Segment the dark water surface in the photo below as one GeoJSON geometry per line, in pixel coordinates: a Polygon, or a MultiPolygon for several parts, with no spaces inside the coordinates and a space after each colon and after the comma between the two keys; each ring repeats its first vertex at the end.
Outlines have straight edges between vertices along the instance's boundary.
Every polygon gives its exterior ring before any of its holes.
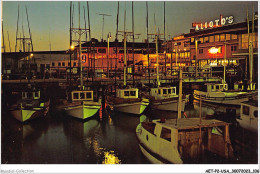
{"type": "MultiPolygon", "coordinates": [[[[44,118],[32,120],[27,123],[21,123],[13,118],[8,112],[2,109],[2,123],[1,127],[2,131],[1,137],[2,153],[2,164],[120,164],[146,164],[150,162],[141,153],[135,131],[137,126],[140,122],[140,118],[135,116],[119,113],[112,112],[102,109],[93,118],[85,121],[84,122],[66,115],[64,113],[53,110],[44,118]]],[[[232,143],[237,160],[228,162],[231,163],[256,164],[258,151],[257,136],[235,127],[230,127],[230,134],[232,143]]],[[[148,108],[144,114],[149,118],[154,119],[162,117],[169,118],[176,118],[177,112],[172,112],[152,110],[148,108]]],[[[199,117],[199,108],[198,104],[187,105],[185,111],[185,116],[190,117],[199,117]]],[[[202,105],[202,116],[218,112],[221,107],[202,105]]],[[[224,163],[224,161],[220,161],[216,159],[216,163],[224,163]]],[[[217,158],[209,155],[207,158],[217,158]]],[[[207,163],[206,159],[203,163],[207,163]]],[[[220,118],[223,119],[223,114],[220,118]]]]}

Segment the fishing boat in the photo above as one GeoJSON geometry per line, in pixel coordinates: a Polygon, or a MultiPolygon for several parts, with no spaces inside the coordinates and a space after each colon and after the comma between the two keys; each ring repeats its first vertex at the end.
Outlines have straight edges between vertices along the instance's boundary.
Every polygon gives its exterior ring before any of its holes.
{"type": "MultiPolygon", "coordinates": [[[[115,95],[107,95],[106,97],[106,101],[107,105],[111,110],[118,111],[131,114],[139,115],[143,113],[146,108],[149,104],[149,99],[143,98],[139,96],[139,89],[137,88],[131,87],[127,85],[127,76],[126,72],[127,68],[126,49],[127,32],[128,33],[130,33],[125,31],[125,19],[124,22],[124,29],[123,33],[124,39],[124,84],[123,82],[124,87],[122,88],[116,89],[115,95]]],[[[126,16],[126,10],[125,12],[125,18],[126,16]]]]}
{"type": "Polygon", "coordinates": [[[255,91],[250,91],[232,90],[228,90],[228,85],[225,83],[206,83],[204,89],[202,90],[194,90],[194,98],[195,100],[199,100],[201,96],[202,101],[212,103],[228,105],[240,106],[240,103],[249,100],[247,99],[255,95],[258,95],[258,93],[255,89],[255,91]]]}
{"type": "Polygon", "coordinates": [[[138,125],[136,131],[137,136],[140,143],[139,145],[142,152],[145,156],[151,163],[158,164],[166,164],[170,163],[179,164],[185,163],[187,161],[199,159],[205,151],[216,154],[222,157],[227,158],[233,158],[233,151],[230,140],[229,135],[229,123],[213,119],[209,120],[203,119],[200,122],[200,118],[184,118],[182,119],[169,119],[153,120],[152,122],[146,121],[143,122],[138,125]]]}
{"type": "Polygon", "coordinates": [[[26,121],[31,120],[38,117],[42,117],[46,116],[49,111],[50,100],[44,100],[41,96],[40,90],[33,88],[34,89],[30,89],[23,91],[22,92],[22,99],[17,102],[16,104],[12,105],[9,111],[14,117],[15,118],[21,122],[25,122],[26,121]]]}
{"type": "MultiPolygon", "coordinates": [[[[101,98],[95,97],[94,99],[94,91],[86,88],[83,84],[83,74],[82,51],[81,38],[83,34],[87,33],[81,29],[80,22],[79,23],[79,30],[76,30],[78,35],[78,40],[76,41],[78,44],[78,56],[80,67],[80,82],[79,89],[73,90],[67,94],[72,96],[67,96],[67,100],[66,100],[62,103],[64,104],[63,109],[68,115],[84,120],[89,118],[95,115],[101,107],[101,98]]],[[[70,43],[72,47],[72,32],[70,32],[70,43]]],[[[80,10],[79,12],[79,22],[80,20],[80,10]]],[[[70,57],[71,55],[71,49],[70,51],[70,57]]],[[[71,67],[71,62],[70,64],[70,69],[71,67]]],[[[73,30],[72,28],[69,29],[73,30]]]]}
{"type": "MultiPolygon", "coordinates": [[[[160,87],[156,88],[151,88],[150,97],[149,97],[151,105],[152,108],[155,109],[173,111],[177,111],[178,109],[178,103],[179,95],[176,94],[176,87],[160,87]]],[[[184,98],[182,100],[182,112],[184,112],[185,106],[186,98],[184,95],[184,98]]]]}
{"type": "Polygon", "coordinates": [[[258,100],[248,100],[250,101],[241,102],[240,115],[240,116],[236,119],[241,127],[247,130],[257,133],[258,131],[258,100]]]}
{"type": "Polygon", "coordinates": [[[110,108],[111,110],[123,112],[132,114],[139,115],[143,113],[146,108],[149,104],[149,100],[145,98],[141,98],[139,97],[138,88],[128,88],[126,89],[118,89],[116,92],[116,97],[107,96],[106,101],[107,99],[107,104],[110,108]]]}
{"type": "Polygon", "coordinates": [[[75,90],[71,92],[71,96],[72,102],[64,101],[67,103],[64,103],[64,108],[65,112],[69,115],[83,120],[89,118],[93,116],[97,113],[101,106],[101,98],[99,98],[96,100],[94,100],[93,91],[94,90],[75,90]]]}

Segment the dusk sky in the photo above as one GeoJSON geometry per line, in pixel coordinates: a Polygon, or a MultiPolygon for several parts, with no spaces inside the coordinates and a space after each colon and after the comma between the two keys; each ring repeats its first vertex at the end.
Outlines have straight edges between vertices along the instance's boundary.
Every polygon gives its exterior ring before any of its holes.
{"type": "MultiPolygon", "coordinates": [[[[8,31],[11,44],[11,51],[14,51],[15,47],[15,43],[18,11],[18,5],[20,5],[20,19],[19,34],[22,29],[22,22],[27,38],[28,36],[28,31],[25,6],[26,4],[27,6],[34,48],[34,51],[46,51],[50,50],[50,42],[52,51],[61,50],[65,50],[69,48],[69,23],[70,1],[58,1],[54,2],[46,1],[2,1],[2,17],[4,29],[4,36],[6,51],[9,52],[9,45],[7,33],[8,31]]],[[[166,35],[168,40],[168,34],[172,37],[184,33],[188,33],[192,27],[192,22],[209,22],[219,18],[220,14],[221,14],[225,17],[232,15],[234,16],[234,23],[242,22],[246,20],[246,7],[249,6],[250,19],[252,15],[252,9],[254,6],[254,11],[258,11],[258,1],[231,1],[227,2],[223,1],[188,1],[184,2],[170,1],[166,1],[166,35]]],[[[97,13],[109,14],[109,17],[105,17],[104,37],[105,41],[107,36],[110,31],[112,34],[112,40],[115,40],[117,8],[117,1],[98,1],[89,1],[91,30],[91,36],[100,40],[102,36],[102,16],[98,15],[97,13]]],[[[143,1],[134,1],[134,9],[135,33],[141,34],[140,38],[136,41],[143,41],[146,37],[146,3],[143,1]]],[[[149,1],[149,32],[154,34],[154,13],[156,17],[156,24],[162,34],[163,32],[163,1],[149,1]]],[[[126,7],[126,29],[131,32],[132,28],[132,2],[120,1],[120,7],[119,30],[123,30],[124,18],[124,11],[126,7]]],[[[74,21],[75,27],[78,27],[78,3],[73,1],[75,8],[74,21]]],[[[84,29],[83,14],[83,6],[86,6],[86,1],[81,1],[81,25],[84,29]]],[[[121,42],[122,37],[118,38],[121,42]]]]}

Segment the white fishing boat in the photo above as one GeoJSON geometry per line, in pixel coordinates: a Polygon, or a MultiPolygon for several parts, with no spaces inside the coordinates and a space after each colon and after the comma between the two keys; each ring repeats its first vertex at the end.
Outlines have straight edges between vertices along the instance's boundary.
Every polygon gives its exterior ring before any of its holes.
{"type": "Polygon", "coordinates": [[[184,118],[182,119],[168,119],[154,120],[151,122],[144,121],[137,126],[136,133],[140,143],[139,145],[141,150],[144,155],[151,163],[158,164],[172,163],[177,164],[181,164],[186,162],[190,160],[194,160],[199,159],[204,152],[207,151],[225,158],[233,158],[233,151],[230,140],[229,135],[229,124],[225,122],[217,120],[208,120],[202,119],[200,123],[200,118],[184,118]]]}
{"type": "MultiPolygon", "coordinates": [[[[151,88],[150,97],[149,97],[151,105],[152,108],[155,109],[173,111],[178,111],[178,103],[179,95],[176,94],[176,87],[159,87],[157,88],[151,88]]],[[[182,112],[184,112],[185,106],[186,98],[185,95],[183,99],[182,97],[182,112]]]]}
{"type": "Polygon", "coordinates": [[[249,100],[251,101],[246,101],[241,103],[240,113],[240,117],[237,118],[237,120],[240,126],[243,128],[256,133],[258,132],[258,100],[249,100]]]}
{"type": "Polygon", "coordinates": [[[50,100],[46,101],[45,102],[42,98],[41,100],[40,90],[34,90],[36,89],[30,90],[30,89],[27,91],[23,91],[22,94],[22,99],[17,102],[16,104],[12,105],[9,111],[14,117],[15,118],[21,122],[23,122],[39,117],[44,117],[49,111],[50,100]]]}
{"type": "Polygon", "coordinates": [[[93,91],[91,90],[76,90],[71,92],[71,96],[72,102],[67,102],[63,104],[65,105],[64,108],[65,112],[69,115],[80,119],[86,119],[91,117],[95,115],[101,107],[101,98],[98,99],[98,101],[94,101],[93,91]]]}
{"type": "Polygon", "coordinates": [[[225,83],[216,84],[218,83],[213,83],[211,84],[209,83],[204,85],[207,87],[203,90],[202,91],[198,90],[194,90],[194,98],[195,100],[199,100],[201,96],[202,101],[212,103],[228,105],[240,106],[240,103],[249,100],[247,99],[259,93],[256,91],[247,91],[247,92],[240,90],[228,90],[228,85],[225,83]]]}
{"type": "Polygon", "coordinates": [[[109,106],[111,110],[123,112],[132,114],[139,115],[143,113],[146,108],[149,104],[149,100],[145,98],[140,98],[138,92],[138,88],[129,88],[127,89],[117,89],[116,93],[116,97],[107,96],[106,101],[107,101],[107,105],[109,106]]]}

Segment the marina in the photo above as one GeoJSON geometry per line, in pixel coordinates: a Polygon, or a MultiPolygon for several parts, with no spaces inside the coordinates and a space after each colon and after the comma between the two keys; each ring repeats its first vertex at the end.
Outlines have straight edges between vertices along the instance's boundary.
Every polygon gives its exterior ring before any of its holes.
{"type": "MultiPolygon", "coordinates": [[[[170,164],[174,165],[199,164],[234,164],[238,166],[244,164],[254,165],[259,164],[258,153],[258,10],[253,7],[259,2],[243,2],[244,6],[252,4],[253,8],[242,8],[237,2],[222,2],[237,6],[242,13],[232,10],[234,17],[226,8],[216,21],[209,18],[217,16],[210,13],[208,18],[196,16],[186,21],[193,23],[187,30],[183,28],[180,32],[176,32],[181,25],[173,25],[167,16],[173,17],[169,9],[179,5],[196,4],[179,2],[102,2],[80,2],[32,2],[36,4],[65,6],[61,13],[66,12],[66,31],[60,39],[55,39],[63,30],[57,29],[52,39],[49,32],[49,44],[40,43],[43,38],[32,40],[36,22],[33,16],[38,13],[30,6],[31,2],[22,2],[22,7],[17,3],[3,2],[7,7],[17,11],[16,32],[12,33],[14,42],[9,40],[8,30],[13,30],[7,20],[9,13],[5,10],[2,22],[1,120],[1,161],[2,165],[17,164],[170,164]],[[97,11],[98,7],[108,6],[110,10],[97,11]],[[11,45],[15,45],[14,51],[11,50],[11,45]],[[193,22],[193,20],[209,22],[193,22]],[[157,11],[163,12],[161,16],[157,11]],[[102,23],[97,23],[98,18],[102,23]],[[34,22],[30,23],[32,17],[34,22]]],[[[199,2],[208,6],[214,2],[199,2]]],[[[254,172],[260,169],[254,167],[254,172]]]]}

